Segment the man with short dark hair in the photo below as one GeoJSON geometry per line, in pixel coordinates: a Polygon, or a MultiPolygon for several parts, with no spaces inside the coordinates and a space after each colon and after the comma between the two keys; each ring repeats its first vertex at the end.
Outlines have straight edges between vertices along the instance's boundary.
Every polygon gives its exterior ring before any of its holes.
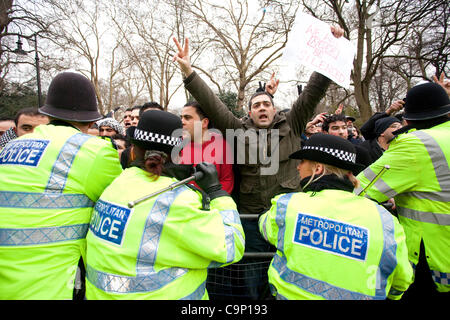
{"type": "Polygon", "coordinates": [[[180,157],[180,164],[191,164],[196,165],[203,162],[207,162],[215,165],[217,170],[219,180],[222,186],[222,189],[231,194],[234,186],[234,176],[232,164],[233,160],[233,153],[227,142],[217,130],[210,130],[212,125],[211,121],[205,115],[197,102],[188,102],[182,109],[181,117],[183,128],[183,139],[187,141],[187,145],[181,150],[180,157]]]}
{"type": "MultiPolygon", "coordinates": [[[[298,161],[287,158],[292,152],[299,149],[301,141],[300,136],[317,105],[324,96],[331,80],[314,71],[306,87],[288,112],[277,111],[274,104],[268,88],[276,89],[278,82],[271,79],[273,84],[266,86],[266,92],[258,92],[249,99],[249,115],[242,119],[236,118],[192,68],[189,53],[189,42],[186,38],[184,48],[173,38],[178,50],[173,59],[178,63],[185,78],[184,83],[185,87],[189,92],[200,104],[207,117],[213,121],[215,126],[226,136],[227,129],[234,131],[236,139],[243,147],[237,147],[237,166],[240,177],[238,209],[241,214],[262,214],[271,207],[271,200],[275,195],[286,192],[298,191],[300,187],[300,181],[296,169],[298,161]]],[[[244,221],[243,225],[246,236],[246,252],[258,252],[271,250],[269,246],[259,233],[257,220],[244,221]]],[[[256,277],[254,281],[257,285],[252,288],[251,298],[256,299],[261,298],[267,282],[256,277]]],[[[336,38],[343,36],[343,30],[339,27],[331,27],[331,31],[336,38]]]]}
{"type": "Polygon", "coordinates": [[[131,122],[131,126],[137,126],[137,124],[139,120],[140,115],[140,111],[142,107],[143,106],[133,106],[131,110],[130,120],[131,122]]]}
{"type": "Polygon", "coordinates": [[[151,101],[153,102],[148,102],[146,103],[141,107],[139,112],[139,116],[142,117],[142,115],[145,111],[150,110],[159,110],[164,111],[164,109],[161,105],[156,102],[155,102],[151,101]]]}
{"type": "Polygon", "coordinates": [[[122,120],[122,124],[125,129],[129,128],[131,125],[131,113],[133,108],[131,106],[124,111],[124,115],[122,120]]]}
{"type": "Polygon", "coordinates": [[[18,137],[19,137],[25,134],[33,132],[35,128],[39,125],[44,124],[48,124],[49,119],[46,115],[40,114],[37,108],[25,108],[20,110],[17,114],[15,119],[16,131],[18,137]]]}
{"type": "Polygon", "coordinates": [[[332,135],[338,136],[342,138],[347,139],[348,137],[347,122],[345,115],[341,114],[333,114],[328,116],[327,116],[323,122],[322,127],[323,132],[332,135]]]}
{"type": "MultiPolygon", "coordinates": [[[[347,120],[345,115],[341,113],[337,114],[333,114],[326,117],[325,118],[322,125],[322,132],[328,134],[340,137],[346,140],[348,140],[347,120]]],[[[366,167],[371,164],[371,158],[367,150],[363,148],[358,144],[354,144],[356,151],[356,162],[366,167]]],[[[355,172],[356,175],[360,172],[355,172]]]]}
{"type": "Polygon", "coordinates": [[[371,158],[371,163],[372,163],[379,159],[385,151],[389,148],[389,144],[394,137],[393,132],[401,128],[402,127],[401,123],[397,118],[393,117],[383,117],[385,118],[378,119],[375,123],[375,131],[374,129],[375,138],[370,140],[363,141],[360,145],[361,147],[367,150],[371,158]]]}
{"type": "Polygon", "coordinates": [[[37,108],[30,107],[21,109],[17,113],[14,121],[15,127],[10,129],[7,134],[0,139],[0,149],[4,147],[8,142],[16,138],[28,133],[32,133],[36,127],[42,124],[46,124],[49,122],[49,118],[45,115],[39,113],[37,108]],[[15,132],[11,132],[12,129],[15,132]]]}

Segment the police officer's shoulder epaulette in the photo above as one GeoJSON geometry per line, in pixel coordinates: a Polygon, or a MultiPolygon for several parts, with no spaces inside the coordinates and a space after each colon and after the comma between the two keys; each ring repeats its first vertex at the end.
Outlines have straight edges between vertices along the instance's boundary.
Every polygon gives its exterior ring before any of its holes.
{"type": "Polygon", "coordinates": [[[205,192],[199,188],[194,185],[190,184],[186,184],[187,187],[195,191],[201,192],[200,193],[202,197],[202,210],[209,211],[210,209],[210,199],[206,192],[205,192]]]}
{"type": "Polygon", "coordinates": [[[405,126],[401,128],[393,132],[392,131],[393,137],[388,143],[390,143],[395,140],[399,137],[404,136],[404,134],[410,133],[416,131],[416,128],[414,128],[410,126],[405,126]]]}

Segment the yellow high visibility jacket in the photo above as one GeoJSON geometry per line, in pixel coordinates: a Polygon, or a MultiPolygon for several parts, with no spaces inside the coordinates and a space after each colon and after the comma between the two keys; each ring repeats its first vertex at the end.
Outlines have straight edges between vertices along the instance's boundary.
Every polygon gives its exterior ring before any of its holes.
{"type": "Polygon", "coordinates": [[[399,219],[405,230],[410,262],[415,266],[418,262],[421,241],[423,241],[428,264],[438,291],[443,292],[450,291],[449,281],[450,277],[450,174],[449,166],[450,162],[450,121],[425,130],[411,130],[407,133],[400,135],[390,143],[389,149],[384,153],[382,157],[356,177],[361,181],[361,188],[357,192],[366,187],[384,165],[389,165],[390,169],[383,174],[374,185],[367,190],[366,196],[381,202],[385,201],[390,198],[395,198],[399,219]]]}
{"type": "Polygon", "coordinates": [[[243,256],[245,244],[243,231],[235,203],[228,195],[211,200],[210,210],[202,210],[201,195],[186,186],[181,186],[140,203],[131,209],[126,206],[129,202],[164,188],[178,180],[161,175],[156,181],[149,180],[149,174],[140,168],[133,167],[125,170],[103,193],[96,205],[87,236],[86,299],[195,299],[207,299],[208,295],[205,287],[208,268],[215,268],[239,261],[243,256]]]}
{"type": "Polygon", "coordinates": [[[117,152],[111,143],[97,137],[81,133],[78,129],[70,126],[56,125],[41,125],[36,128],[33,133],[22,136],[8,143],[0,153],[0,299],[72,299],[75,275],[80,257],[85,254],[86,242],[85,238],[94,205],[105,188],[122,171],[117,152]]]}
{"type": "Polygon", "coordinates": [[[279,195],[273,199],[271,209],[260,217],[259,222],[260,231],[264,238],[276,247],[277,251],[270,265],[268,274],[273,293],[278,299],[349,300],[390,299],[400,299],[412,281],[412,269],[408,261],[404,231],[395,217],[374,202],[347,191],[327,189],[318,192],[294,193],[279,195]]]}

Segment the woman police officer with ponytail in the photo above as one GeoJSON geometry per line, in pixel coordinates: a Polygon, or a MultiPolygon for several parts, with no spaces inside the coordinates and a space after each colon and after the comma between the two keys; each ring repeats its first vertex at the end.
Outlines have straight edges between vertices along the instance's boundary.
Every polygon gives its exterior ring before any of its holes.
{"type": "Polygon", "coordinates": [[[360,299],[399,299],[412,282],[412,269],[409,263],[404,231],[397,219],[381,206],[370,200],[356,195],[351,191],[360,184],[353,174],[361,166],[355,163],[356,153],[353,144],[339,137],[323,134],[315,134],[308,139],[300,150],[291,154],[290,158],[302,160],[298,167],[303,192],[283,194],[272,199],[272,208],[260,217],[259,222],[260,232],[266,240],[277,247],[277,251],[272,261],[268,272],[272,293],[279,299],[343,299],[347,300],[360,299]]]}
{"type": "Polygon", "coordinates": [[[151,110],[144,113],[137,126],[131,129],[131,139],[135,160],[103,193],[96,205],[87,236],[86,283],[86,299],[208,299],[208,294],[205,286],[207,274],[207,268],[224,266],[238,261],[242,258],[245,244],[243,231],[235,203],[221,188],[214,165],[205,163],[197,165],[196,170],[203,172],[203,177],[195,181],[210,197],[210,210],[203,210],[201,194],[184,185],[180,186],[138,203],[131,209],[127,204],[148,194],[165,188],[177,181],[172,170],[175,166],[171,163],[171,150],[180,142],[178,138],[172,136],[173,131],[182,128],[181,120],[173,114],[157,110],[151,110]]]}

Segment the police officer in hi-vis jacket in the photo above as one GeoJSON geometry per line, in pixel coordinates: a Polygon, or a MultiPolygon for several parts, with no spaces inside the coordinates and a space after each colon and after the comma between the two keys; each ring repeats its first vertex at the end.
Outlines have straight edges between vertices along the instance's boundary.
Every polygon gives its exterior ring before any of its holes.
{"type": "Polygon", "coordinates": [[[50,84],[45,105],[38,110],[43,114],[49,116],[51,120],[48,125],[40,125],[32,133],[24,135],[8,143],[0,153],[0,299],[72,299],[77,269],[80,258],[85,255],[86,242],[85,238],[95,203],[103,191],[122,170],[119,161],[117,152],[111,143],[88,134],[87,130],[94,122],[102,117],[98,112],[95,91],[91,82],[79,73],[65,72],[56,76],[50,84]]]}
{"type": "Polygon", "coordinates": [[[259,222],[260,231],[264,238],[275,246],[277,250],[268,271],[272,292],[279,299],[343,299],[348,300],[387,299],[400,299],[412,281],[412,269],[409,263],[404,231],[397,219],[381,206],[370,200],[351,193],[358,183],[352,172],[360,170],[361,165],[355,164],[356,154],[354,147],[350,142],[336,136],[321,134],[315,134],[308,139],[302,149],[290,155],[291,158],[302,160],[298,167],[303,192],[282,194],[273,199],[271,209],[260,217],[259,222]]]}
{"type": "MultiPolygon", "coordinates": [[[[184,177],[183,165],[175,165],[171,162],[172,156],[172,149],[180,143],[181,139],[172,134],[178,129],[181,134],[182,124],[180,118],[168,112],[156,110],[149,110],[142,114],[137,127],[132,127],[130,132],[134,162],[106,188],[96,205],[87,236],[86,299],[159,299],[207,299],[206,281],[208,268],[215,268],[239,261],[243,255],[245,244],[241,222],[234,202],[220,184],[215,166],[211,164],[201,163],[196,166],[196,170],[203,173],[203,177],[196,179],[197,183],[206,194],[202,195],[194,186],[184,185],[168,189],[164,192],[144,200],[148,195],[163,190],[173,184],[190,175],[189,170],[184,177]]],[[[173,156],[178,155],[178,150],[173,156]]]]}
{"type": "Polygon", "coordinates": [[[408,125],[392,133],[397,136],[390,142],[389,149],[375,162],[358,175],[363,188],[367,187],[374,176],[387,164],[391,167],[377,182],[367,189],[366,196],[381,202],[394,198],[399,220],[405,230],[410,262],[414,265],[415,279],[413,284],[406,294],[404,298],[443,298],[450,298],[450,142],[450,100],[445,90],[438,83],[423,83],[412,88],[406,93],[404,118],[408,125]]]}

